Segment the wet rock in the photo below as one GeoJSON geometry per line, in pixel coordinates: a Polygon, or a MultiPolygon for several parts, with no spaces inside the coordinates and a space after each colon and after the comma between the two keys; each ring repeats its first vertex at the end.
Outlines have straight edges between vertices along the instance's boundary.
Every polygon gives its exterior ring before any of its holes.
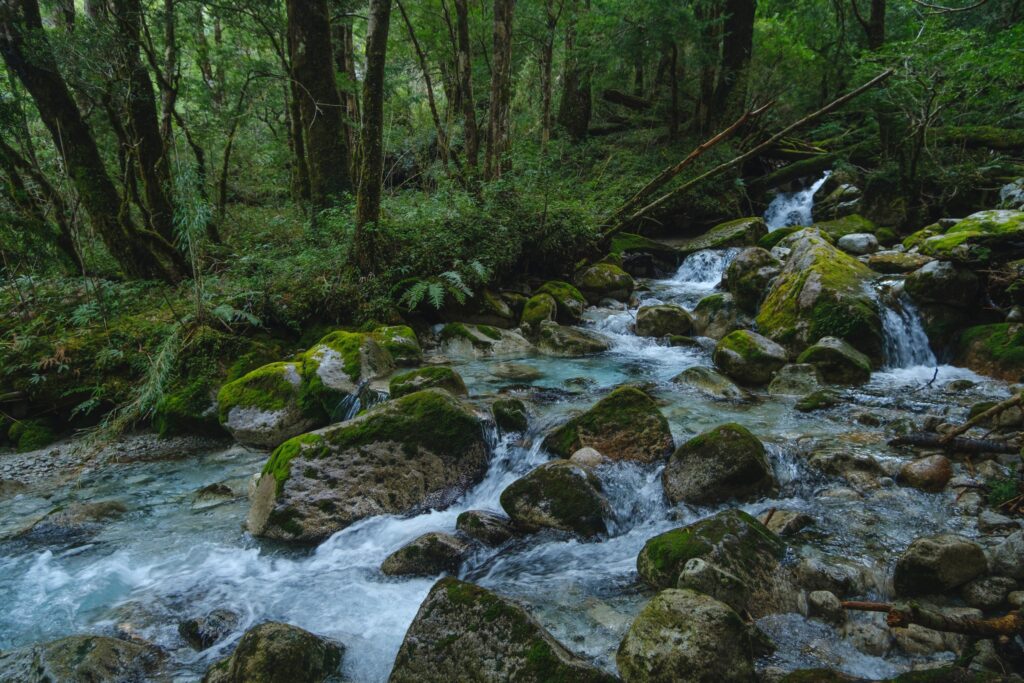
{"type": "Polygon", "coordinates": [[[426,597],[407,632],[394,664],[388,683],[448,683],[454,681],[521,681],[531,683],[560,680],[587,683],[614,683],[614,677],[591,666],[568,651],[520,606],[476,585],[445,577],[437,582],[426,597]]]}
{"type": "Polygon", "coordinates": [[[610,347],[608,340],[602,335],[579,328],[562,326],[549,321],[541,322],[538,348],[543,354],[562,357],[576,357],[597,354],[607,351],[610,347]]]}
{"type": "Polygon", "coordinates": [[[808,617],[815,618],[835,626],[843,625],[847,620],[846,610],[842,606],[841,602],[836,595],[828,591],[811,591],[806,598],[806,613],[808,617]]]}
{"type": "Polygon", "coordinates": [[[801,412],[812,412],[830,408],[843,404],[843,399],[839,394],[830,389],[820,389],[809,394],[801,398],[795,405],[795,409],[801,412]]]}
{"type": "Polygon", "coordinates": [[[569,459],[572,462],[585,467],[595,468],[610,462],[610,460],[594,448],[585,447],[576,451],[569,459]]]}
{"type": "Polygon", "coordinates": [[[750,316],[743,312],[731,294],[723,293],[716,293],[703,298],[693,310],[694,328],[694,333],[716,340],[721,339],[733,331],[747,329],[753,325],[753,321],[750,316]]]}
{"type": "Polygon", "coordinates": [[[641,337],[665,337],[674,335],[683,336],[690,334],[694,326],[693,317],[682,307],[671,305],[641,306],[636,313],[636,334],[641,337]]]}
{"type": "Polygon", "coordinates": [[[156,647],[143,643],[129,642],[108,637],[88,635],[77,635],[0,653],[0,680],[20,683],[89,682],[131,683],[138,681],[148,680],[158,667],[163,656],[156,647]]]}
{"type": "Polygon", "coordinates": [[[822,388],[821,378],[815,366],[810,364],[799,363],[784,366],[776,374],[769,385],[768,390],[769,394],[776,396],[804,396],[822,388]]]}
{"type": "Polygon", "coordinates": [[[488,372],[493,376],[502,379],[519,382],[530,382],[544,377],[544,372],[534,366],[521,363],[509,362],[493,364],[489,367],[488,372]]]}
{"type": "Polygon", "coordinates": [[[501,431],[506,433],[511,432],[525,433],[528,429],[529,417],[526,405],[518,399],[511,398],[509,399],[497,399],[491,406],[492,414],[497,425],[501,431]]]}
{"type": "Polygon", "coordinates": [[[982,533],[995,534],[1006,534],[1021,529],[1019,521],[991,510],[982,510],[978,516],[978,528],[982,533]]]}
{"type": "Polygon", "coordinates": [[[470,359],[506,356],[519,356],[531,350],[533,345],[518,332],[484,325],[474,325],[456,322],[446,324],[439,333],[440,349],[444,355],[452,359],[470,359]]]}
{"type": "Polygon", "coordinates": [[[823,337],[808,348],[799,356],[798,362],[813,365],[826,382],[838,384],[862,384],[870,380],[872,367],[870,359],[843,340],[833,337],[823,337]]]}
{"type": "Polygon", "coordinates": [[[894,577],[894,585],[897,595],[908,596],[939,594],[962,585],[973,579],[986,573],[988,565],[984,552],[977,544],[965,538],[950,534],[942,534],[937,536],[918,538],[903,552],[897,562],[894,577]]]}
{"type": "Polygon", "coordinates": [[[812,556],[801,558],[792,571],[794,579],[799,586],[808,591],[825,590],[842,597],[853,595],[860,595],[878,588],[876,580],[868,568],[845,558],[830,556],[812,556]]]}
{"type": "Polygon", "coordinates": [[[964,585],[960,591],[965,603],[971,607],[983,610],[992,610],[1004,604],[1008,595],[1017,588],[1017,581],[1008,577],[991,576],[975,579],[964,585]]]}
{"type": "Polygon", "coordinates": [[[1021,350],[1024,346],[1024,325],[1017,323],[998,323],[970,327],[963,331],[959,339],[956,358],[958,364],[965,366],[978,373],[1014,382],[1024,379],[1024,355],[1021,350]]]}
{"type": "Polygon", "coordinates": [[[848,622],[841,631],[842,636],[849,640],[856,649],[864,653],[877,657],[885,657],[892,648],[894,640],[890,630],[885,625],[872,622],[848,622]]]}
{"type": "Polygon", "coordinates": [[[465,396],[469,394],[462,377],[454,370],[448,367],[440,366],[433,366],[418,369],[396,376],[389,381],[389,393],[392,399],[398,398],[424,389],[433,388],[443,389],[457,396],[465,396]]]}
{"type": "Polygon", "coordinates": [[[884,274],[906,274],[917,270],[932,261],[932,258],[921,254],[896,251],[884,251],[872,254],[866,260],[868,266],[876,272],[884,274]]]}
{"type": "Polygon", "coordinates": [[[321,407],[302,402],[302,364],[297,362],[285,362],[266,365],[220,388],[217,399],[220,423],[239,442],[261,448],[271,448],[322,423],[325,419],[321,407]]]}
{"type": "Polygon", "coordinates": [[[200,651],[207,649],[220,641],[232,632],[238,626],[240,619],[238,613],[225,609],[216,609],[204,616],[187,619],[178,624],[178,634],[195,650],[200,651]]]}
{"type": "Polygon", "coordinates": [[[750,394],[736,385],[730,380],[712,369],[704,366],[694,366],[689,368],[672,378],[673,383],[692,388],[707,397],[718,400],[729,401],[745,401],[750,399],[750,394]]]}
{"type": "Polygon", "coordinates": [[[715,680],[724,683],[752,683],[756,680],[752,658],[758,643],[735,610],[711,597],[691,590],[668,589],[658,594],[639,613],[620,645],[616,658],[619,670],[625,682],[702,683],[715,680]]]}
{"type": "Polygon", "coordinates": [[[456,573],[473,546],[465,540],[450,534],[438,532],[430,532],[415,539],[389,555],[381,565],[382,573],[389,576],[435,576],[444,572],[456,573]]]}
{"type": "Polygon", "coordinates": [[[747,605],[751,604],[751,588],[744,580],[718,565],[699,558],[694,558],[687,561],[680,573],[677,583],[677,588],[694,590],[700,593],[711,596],[738,611],[744,611],[747,605]]]}
{"type": "Polygon", "coordinates": [[[1006,600],[1012,608],[1020,610],[1018,609],[1024,608],[1024,591],[1011,591],[1007,596],[1006,600]]]}
{"type": "Polygon", "coordinates": [[[39,543],[79,543],[87,541],[100,532],[105,524],[120,517],[128,510],[122,502],[114,500],[91,503],[73,503],[65,507],[55,508],[29,527],[16,535],[20,538],[39,543]]]}
{"type": "Polygon", "coordinates": [[[390,355],[392,360],[397,366],[406,367],[415,367],[423,362],[423,353],[415,332],[409,327],[405,325],[396,325],[394,326],[382,326],[375,329],[370,333],[375,342],[390,355]]]}
{"type": "Polygon", "coordinates": [[[302,355],[301,360],[302,384],[300,404],[308,406],[317,404],[324,414],[317,424],[326,424],[331,412],[343,398],[356,392],[361,382],[387,377],[394,370],[395,364],[391,354],[381,346],[373,334],[336,331],[327,335],[302,355]]]}
{"type": "Polygon", "coordinates": [[[265,622],[245,632],[231,657],[214,664],[207,672],[202,683],[320,683],[338,675],[345,649],[341,644],[315,635],[298,627],[276,622],[265,622]]]}
{"type": "Polygon", "coordinates": [[[557,304],[554,298],[547,294],[541,293],[533,296],[526,301],[520,322],[521,329],[531,338],[539,335],[541,322],[557,322],[558,312],[557,304]]]}
{"type": "Polygon", "coordinates": [[[589,469],[567,460],[556,460],[539,466],[504,490],[500,497],[501,505],[517,527],[527,531],[537,531],[545,527],[570,532],[586,538],[607,533],[606,519],[612,514],[600,481],[589,469]]]}
{"type": "Polygon", "coordinates": [[[547,435],[544,441],[544,448],[553,454],[566,459],[582,447],[591,447],[613,460],[629,460],[649,463],[659,461],[671,453],[674,444],[668,423],[653,400],[645,393],[636,387],[624,386],[616,389],[583,414],[570,420],[547,435]]]}
{"type": "Polygon", "coordinates": [[[943,490],[952,477],[952,466],[950,461],[947,457],[940,455],[929,456],[907,463],[900,468],[899,479],[901,483],[928,492],[938,492],[943,490]]]}
{"type": "Polygon", "coordinates": [[[1018,246],[1024,241],[1024,212],[1012,210],[990,210],[975,213],[947,228],[932,229],[930,233],[926,229],[907,238],[905,244],[913,244],[918,247],[921,253],[941,259],[972,265],[986,265],[996,257],[1007,260],[1019,257],[1020,250],[1018,246]]]}
{"type": "Polygon", "coordinates": [[[751,314],[756,314],[759,306],[772,281],[782,271],[782,263],[766,250],[758,247],[750,247],[742,251],[731,261],[724,274],[722,284],[729,292],[740,309],[751,314]]]}
{"type": "Polygon", "coordinates": [[[836,243],[837,247],[846,253],[858,256],[877,252],[880,248],[878,240],[874,234],[868,233],[852,233],[843,236],[838,239],[836,243]]]}
{"type": "Polygon", "coordinates": [[[991,551],[991,570],[994,575],[1003,576],[1019,580],[1024,580],[1024,531],[1016,531],[1008,537],[991,551]]]}
{"type": "Polygon", "coordinates": [[[741,384],[758,386],[768,384],[776,372],[787,364],[787,353],[783,347],[762,336],[748,330],[739,330],[729,334],[720,341],[715,350],[713,358],[716,366],[731,378],[741,384]]]}
{"type": "Polygon", "coordinates": [[[857,213],[861,206],[863,193],[861,189],[852,183],[840,183],[834,184],[829,180],[814,196],[814,203],[812,209],[812,216],[815,221],[825,220],[845,217],[857,213]]]}
{"type": "Polygon", "coordinates": [[[508,517],[494,512],[479,510],[471,510],[461,513],[457,518],[456,527],[459,532],[488,546],[499,546],[516,535],[512,522],[508,517]]]}
{"type": "Polygon", "coordinates": [[[767,459],[764,447],[760,440],[745,428],[737,424],[725,424],[685,442],[670,458],[663,472],[663,484],[667,498],[674,504],[682,502],[697,505],[717,504],[729,500],[749,500],[758,498],[770,492],[777,486],[771,466],[767,459]]]}
{"type": "Polygon", "coordinates": [[[535,295],[547,295],[553,298],[556,304],[557,314],[556,320],[562,324],[571,325],[579,323],[582,319],[587,302],[582,293],[573,285],[562,281],[548,281],[536,290],[535,295]]]}
{"type": "Polygon", "coordinates": [[[959,309],[968,309],[977,303],[980,283],[978,277],[971,271],[946,261],[932,261],[907,276],[905,283],[905,291],[919,304],[939,304],[959,309]]]}
{"type": "Polygon", "coordinates": [[[248,528],[257,536],[315,544],[364,517],[382,514],[405,514],[429,508],[444,507],[481,479],[487,470],[488,450],[478,418],[468,406],[444,390],[428,389],[377,406],[352,420],[295,438],[275,449],[264,469],[249,511],[248,528]]]}
{"type": "Polygon", "coordinates": [[[608,298],[623,302],[628,302],[635,288],[635,284],[633,278],[619,267],[611,263],[601,262],[588,267],[576,277],[576,286],[590,304],[597,304],[603,299],[608,298]]]}
{"type": "MultiPolygon", "coordinates": [[[[914,656],[927,656],[942,652],[963,653],[969,641],[966,636],[952,633],[940,632],[914,624],[906,628],[891,629],[895,642],[904,653],[914,656]]],[[[982,614],[979,610],[971,608],[955,607],[941,607],[933,605],[924,605],[930,610],[941,613],[949,617],[982,618],[982,614]]]]}
{"type": "Polygon", "coordinates": [[[774,510],[764,513],[759,517],[759,521],[771,531],[781,537],[792,536],[814,523],[813,518],[803,512],[784,510],[774,510]]]}
{"type": "Polygon", "coordinates": [[[681,255],[685,255],[707,249],[719,249],[727,247],[755,246],[759,240],[768,234],[767,226],[761,217],[749,217],[737,219],[716,225],[702,235],[685,241],[678,248],[681,255]]]}

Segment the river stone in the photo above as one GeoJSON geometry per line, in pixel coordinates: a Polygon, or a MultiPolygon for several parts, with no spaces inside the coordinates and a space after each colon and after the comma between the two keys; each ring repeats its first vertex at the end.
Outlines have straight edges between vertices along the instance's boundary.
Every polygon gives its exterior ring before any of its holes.
{"type": "Polygon", "coordinates": [[[836,627],[843,624],[847,621],[847,615],[838,597],[829,591],[812,591],[806,596],[807,617],[817,618],[836,627]]]}
{"type": "Polygon", "coordinates": [[[694,328],[695,333],[712,339],[720,339],[734,331],[752,327],[753,321],[747,314],[742,311],[731,294],[725,293],[716,293],[703,298],[693,310],[694,328]]]}
{"type": "Polygon", "coordinates": [[[896,594],[900,596],[912,596],[943,593],[986,573],[988,566],[984,552],[977,544],[965,538],[950,534],[941,534],[935,536],[918,538],[900,555],[895,568],[894,583],[896,594]]]}
{"type": "Polygon", "coordinates": [[[544,377],[545,373],[538,368],[534,366],[522,363],[509,362],[493,364],[488,368],[488,372],[495,377],[506,380],[520,382],[530,382],[544,377]]]}
{"type": "Polygon", "coordinates": [[[609,341],[602,335],[579,328],[563,326],[550,321],[543,321],[540,326],[540,336],[537,349],[546,355],[564,357],[576,357],[597,354],[607,351],[610,347],[609,341]]]}
{"type": "Polygon", "coordinates": [[[612,460],[628,460],[649,463],[662,460],[672,451],[674,444],[668,422],[652,399],[640,389],[630,386],[618,387],[583,414],[571,419],[548,434],[543,441],[544,448],[551,453],[563,458],[568,458],[581,448],[590,446],[612,460]]]}
{"type": "Polygon", "coordinates": [[[761,301],[771,282],[782,271],[782,263],[767,250],[757,247],[750,247],[742,251],[731,261],[724,274],[722,284],[732,295],[734,300],[741,310],[751,314],[756,314],[761,301]]]}
{"type": "Polygon", "coordinates": [[[975,579],[964,585],[961,590],[961,595],[965,603],[971,607],[987,611],[995,609],[1003,605],[1008,595],[1017,588],[1017,581],[1011,578],[998,576],[989,576],[975,579]]]}
{"type": "Polygon", "coordinates": [[[774,396],[804,396],[821,388],[821,379],[817,369],[813,364],[789,364],[781,368],[769,384],[768,393],[774,396]]]}
{"type": "Polygon", "coordinates": [[[230,657],[215,664],[207,671],[202,683],[320,683],[337,676],[346,649],[341,644],[315,635],[299,627],[277,622],[265,622],[250,629],[242,636],[235,651],[230,657]]]}
{"type": "Polygon", "coordinates": [[[668,589],[658,594],[640,611],[620,645],[616,658],[619,671],[626,683],[640,682],[649,683],[754,683],[756,679],[753,662],[754,641],[749,628],[733,609],[709,596],[690,590],[668,589]]]}
{"type": "Polygon", "coordinates": [[[808,348],[798,357],[798,362],[812,365],[816,367],[821,377],[827,382],[838,384],[863,384],[870,380],[872,367],[870,359],[845,341],[834,337],[824,337],[808,348]]]}
{"type": "Polygon", "coordinates": [[[840,237],[836,243],[837,247],[847,253],[852,254],[857,256],[870,254],[878,251],[880,247],[877,237],[873,234],[869,233],[852,233],[840,237]]]}
{"type": "Polygon", "coordinates": [[[493,512],[481,510],[470,510],[459,514],[456,523],[456,527],[459,532],[488,546],[494,547],[502,544],[515,536],[515,530],[510,519],[506,516],[493,512]]]}
{"type": "Polygon", "coordinates": [[[732,500],[749,500],[758,498],[772,491],[777,485],[771,466],[767,459],[764,447],[760,440],[745,428],[737,424],[725,424],[691,439],[679,447],[670,458],[663,472],[662,480],[667,498],[674,504],[682,502],[694,505],[710,505],[732,500]]]}
{"type": "Polygon", "coordinates": [[[727,335],[716,346],[713,357],[716,366],[732,379],[741,384],[754,386],[768,384],[775,373],[787,363],[787,352],[782,346],[756,333],[746,330],[738,330],[727,335]]]}
{"type": "Polygon", "coordinates": [[[440,366],[431,366],[422,368],[398,375],[391,379],[389,385],[389,394],[393,400],[424,389],[433,388],[443,389],[457,396],[465,396],[469,394],[462,377],[454,370],[448,367],[440,366]]]}
{"type": "Polygon", "coordinates": [[[555,301],[557,312],[557,322],[568,325],[578,324],[582,319],[587,300],[577,288],[569,283],[561,281],[548,281],[536,290],[535,295],[548,295],[555,301]]]}
{"type": "Polygon", "coordinates": [[[805,528],[814,524],[813,518],[802,512],[787,510],[780,510],[774,508],[757,518],[772,532],[782,537],[795,535],[805,528]]]}
{"type": "Polygon", "coordinates": [[[691,333],[694,325],[692,316],[682,307],[674,305],[652,305],[639,307],[636,316],[636,334],[641,337],[652,337],[685,336],[691,333]]]}
{"type": "Polygon", "coordinates": [[[745,401],[750,399],[750,394],[736,385],[732,381],[710,368],[703,366],[694,366],[671,378],[673,383],[692,388],[711,399],[733,401],[745,401]]]}
{"type": "Polygon", "coordinates": [[[76,635],[44,643],[39,643],[0,653],[0,681],[15,683],[132,683],[151,680],[163,656],[156,647],[147,644],[94,635],[76,635]]]}
{"type": "Polygon", "coordinates": [[[260,448],[272,448],[287,440],[321,424],[325,418],[321,408],[303,400],[302,364],[297,362],[280,362],[261,367],[221,387],[217,399],[220,424],[240,443],[260,448]]]}
{"type": "Polygon", "coordinates": [[[599,479],[587,468],[566,460],[556,460],[541,465],[509,486],[501,494],[499,503],[517,527],[532,532],[547,528],[571,532],[585,538],[607,533],[606,519],[611,516],[611,510],[599,479]]]}
{"type": "Polygon", "coordinates": [[[825,388],[813,392],[801,398],[795,405],[795,409],[801,412],[813,412],[819,410],[831,408],[842,404],[843,400],[841,396],[833,390],[825,388]]]}
{"type": "Polygon", "coordinates": [[[431,577],[443,573],[457,573],[460,566],[472,549],[471,544],[455,535],[438,532],[429,532],[418,537],[389,555],[381,565],[382,573],[389,576],[422,576],[431,577]]]}
{"type": "Polygon", "coordinates": [[[248,516],[248,528],[253,534],[279,540],[318,543],[362,518],[383,514],[405,514],[448,505],[483,477],[487,468],[488,450],[479,419],[467,405],[441,389],[427,389],[378,405],[355,419],[291,439],[274,451],[264,468],[248,516]]]}
{"type": "Polygon", "coordinates": [[[978,276],[966,268],[944,261],[932,261],[908,275],[905,281],[905,290],[915,302],[921,305],[938,304],[962,310],[973,308],[978,302],[980,283],[978,276]]]}
{"type": "Polygon", "coordinates": [[[572,462],[585,467],[594,468],[607,464],[610,460],[594,448],[585,447],[576,451],[569,459],[572,462]]]}
{"type": "Polygon", "coordinates": [[[430,591],[409,628],[396,658],[388,683],[449,683],[457,681],[513,681],[525,683],[545,683],[553,681],[571,681],[583,683],[614,683],[614,677],[591,666],[568,651],[519,605],[478,586],[449,577],[439,580],[430,591]]]}
{"type": "Polygon", "coordinates": [[[792,569],[792,577],[798,586],[806,591],[826,590],[840,596],[858,595],[879,589],[875,574],[868,568],[854,561],[843,557],[824,555],[802,557],[792,569]]]}
{"type": "Polygon", "coordinates": [[[576,285],[588,302],[594,305],[598,304],[604,299],[611,299],[622,302],[628,302],[635,288],[635,284],[633,278],[619,267],[611,263],[601,262],[588,267],[579,274],[576,279],[576,285]]]}
{"type": "Polygon", "coordinates": [[[921,254],[896,251],[882,251],[870,255],[865,262],[873,270],[882,274],[906,274],[917,270],[932,261],[932,258],[921,254]]]}
{"type": "Polygon", "coordinates": [[[444,325],[439,334],[440,350],[446,357],[453,359],[471,359],[514,356],[520,357],[532,349],[531,342],[514,330],[502,329],[485,325],[476,325],[456,322],[444,325]]]}
{"type": "Polygon", "coordinates": [[[952,466],[950,460],[942,455],[929,456],[904,464],[899,473],[899,480],[906,485],[928,492],[938,492],[943,490],[952,477],[952,466]]]}
{"type": "Polygon", "coordinates": [[[105,524],[120,517],[127,511],[126,505],[118,500],[87,503],[72,503],[64,507],[55,508],[30,526],[17,534],[17,537],[28,541],[52,544],[87,542],[101,531],[105,524]]]}
{"type": "Polygon", "coordinates": [[[529,420],[528,411],[523,401],[513,398],[495,400],[491,407],[492,414],[499,429],[505,433],[515,432],[524,433],[528,430],[529,420]]]}
{"type": "Polygon", "coordinates": [[[999,545],[994,548],[991,553],[993,574],[1013,578],[1019,580],[1024,580],[1024,531],[1016,531],[1010,535],[999,545]]]}
{"type": "Polygon", "coordinates": [[[679,253],[683,256],[699,251],[710,249],[720,249],[728,247],[738,247],[753,246],[757,244],[759,240],[768,234],[768,229],[762,217],[747,217],[737,219],[716,225],[702,235],[686,240],[677,247],[679,253]]]}
{"type": "Polygon", "coordinates": [[[187,619],[178,624],[178,633],[194,650],[201,651],[207,649],[222,640],[234,630],[239,624],[239,614],[226,609],[215,609],[204,616],[187,619]]]}
{"type": "Polygon", "coordinates": [[[558,315],[557,303],[553,297],[548,294],[540,293],[529,298],[524,305],[520,326],[523,332],[532,338],[537,336],[540,332],[542,322],[556,322],[558,315]]]}

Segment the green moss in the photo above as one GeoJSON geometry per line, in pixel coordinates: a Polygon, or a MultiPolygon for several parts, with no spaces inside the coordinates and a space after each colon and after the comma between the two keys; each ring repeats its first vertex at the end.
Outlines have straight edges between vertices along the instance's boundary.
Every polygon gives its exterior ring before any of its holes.
{"type": "Polygon", "coordinates": [[[361,363],[361,349],[367,336],[361,333],[341,331],[334,331],[323,338],[303,355],[304,366],[304,375],[313,375],[316,371],[317,363],[315,356],[319,347],[326,347],[338,353],[341,357],[344,371],[354,383],[360,381],[362,372],[361,363]]]}
{"type": "Polygon", "coordinates": [[[580,291],[592,301],[607,297],[627,298],[632,292],[635,285],[632,277],[618,266],[610,263],[597,263],[584,270],[577,279],[576,283],[580,291]]]}
{"type": "Polygon", "coordinates": [[[532,333],[539,332],[540,324],[545,321],[555,320],[557,316],[557,303],[554,297],[546,293],[539,293],[528,299],[524,307],[521,322],[522,327],[532,333]]]}
{"type": "Polygon", "coordinates": [[[501,332],[495,328],[487,326],[473,326],[477,333],[472,332],[470,327],[461,323],[449,323],[443,327],[440,334],[440,338],[442,342],[457,340],[462,340],[468,342],[475,347],[483,349],[490,347],[492,342],[487,340],[492,339],[496,341],[501,339],[501,332]]]}
{"type": "Polygon", "coordinates": [[[397,376],[391,379],[389,386],[389,391],[391,398],[395,399],[421,390],[434,387],[446,390],[456,395],[467,395],[468,391],[464,382],[460,375],[449,367],[435,366],[417,369],[397,376]]]}
{"type": "Polygon", "coordinates": [[[902,243],[905,248],[909,250],[917,247],[921,247],[927,239],[943,233],[942,228],[937,224],[932,224],[913,233],[904,239],[902,243]]]}
{"type": "Polygon", "coordinates": [[[1024,370],[1024,326],[1011,323],[997,323],[993,324],[971,327],[963,332],[960,342],[961,346],[969,346],[976,343],[980,343],[989,359],[1002,367],[1024,370]]]}
{"type": "Polygon", "coordinates": [[[804,226],[787,226],[789,227],[778,228],[770,232],[758,240],[757,246],[770,251],[774,247],[785,238],[804,229],[804,226]]]}
{"type": "Polygon", "coordinates": [[[796,410],[803,412],[812,412],[817,410],[830,408],[840,404],[841,400],[838,394],[828,389],[821,389],[805,396],[798,401],[795,406],[796,410]]]}
{"type": "Polygon", "coordinates": [[[290,462],[304,450],[318,448],[323,452],[324,440],[320,435],[310,433],[298,436],[288,440],[276,448],[262,470],[262,475],[272,475],[277,482],[277,487],[279,494],[283,485],[290,476],[290,462]]]}
{"type": "Polygon", "coordinates": [[[607,531],[604,519],[605,508],[600,494],[603,490],[600,480],[582,467],[563,461],[554,461],[540,466],[505,489],[500,496],[500,503],[508,515],[518,523],[530,528],[533,524],[520,513],[525,509],[541,509],[558,523],[560,528],[588,537],[607,531]],[[581,481],[581,474],[587,481],[581,481]]]}
{"type": "Polygon", "coordinates": [[[747,217],[733,220],[716,225],[702,235],[686,241],[679,249],[680,253],[687,254],[706,249],[720,248],[734,246],[753,246],[766,236],[767,228],[762,217],[747,217]]]}
{"type": "Polygon", "coordinates": [[[394,360],[399,365],[415,365],[422,361],[423,354],[416,335],[412,328],[404,325],[398,326],[388,326],[378,327],[371,332],[373,338],[394,360]]]}
{"type": "Polygon", "coordinates": [[[492,340],[497,341],[502,338],[501,332],[497,328],[487,325],[482,324],[475,326],[477,330],[486,337],[492,340]]]}
{"type": "Polygon", "coordinates": [[[613,237],[610,247],[611,253],[620,255],[637,254],[649,254],[663,261],[675,263],[679,258],[679,252],[673,247],[635,233],[620,232],[613,237]]]}
{"type": "Polygon", "coordinates": [[[586,300],[582,293],[572,284],[562,281],[553,280],[545,283],[536,290],[535,294],[546,294],[552,297],[555,301],[561,314],[576,320],[586,305],[586,300]]]}
{"type": "Polygon", "coordinates": [[[651,397],[638,388],[630,386],[618,387],[584,414],[572,419],[552,432],[545,438],[544,446],[549,452],[567,459],[583,445],[580,439],[580,432],[593,436],[621,434],[642,435],[650,432],[658,436],[671,435],[668,423],[651,397]]]}
{"type": "Polygon", "coordinates": [[[48,421],[43,419],[27,419],[14,422],[8,430],[7,436],[18,452],[24,452],[31,451],[46,447],[57,440],[57,436],[48,421]]]}
{"type": "Polygon", "coordinates": [[[867,233],[874,234],[878,228],[872,221],[858,214],[854,214],[825,222],[815,223],[814,227],[836,240],[848,234],[863,233],[867,233]]]}
{"type": "Polygon", "coordinates": [[[300,368],[296,363],[279,362],[264,366],[247,374],[241,378],[223,385],[218,393],[219,419],[222,425],[226,422],[230,409],[236,406],[271,411],[284,409],[297,395],[297,388],[285,375],[290,370],[299,373],[300,368]]]}
{"type": "Polygon", "coordinates": [[[155,406],[151,424],[161,437],[165,437],[178,434],[198,434],[217,436],[224,434],[217,417],[216,412],[212,410],[213,402],[212,394],[213,388],[212,382],[206,378],[198,378],[190,383],[163,396],[155,406]]]}

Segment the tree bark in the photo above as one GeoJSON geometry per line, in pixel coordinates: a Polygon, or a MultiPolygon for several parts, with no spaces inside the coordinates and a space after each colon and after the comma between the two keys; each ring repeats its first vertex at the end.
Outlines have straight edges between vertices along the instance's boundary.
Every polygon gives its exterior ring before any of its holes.
{"type": "Polygon", "coordinates": [[[868,16],[864,17],[860,10],[859,0],[851,0],[854,15],[864,30],[869,50],[877,51],[884,45],[886,36],[886,25],[885,20],[887,0],[870,0],[870,10],[868,16]]]}
{"type": "Polygon", "coordinates": [[[710,119],[713,125],[733,118],[744,109],[747,81],[746,74],[751,58],[757,0],[726,0],[725,7],[724,32],[722,39],[722,56],[710,119]]]}
{"type": "Polygon", "coordinates": [[[511,168],[508,153],[511,147],[510,130],[512,31],[515,0],[494,0],[493,11],[493,44],[488,135],[485,159],[485,177],[490,180],[500,178],[503,173],[511,168]]]}
{"type": "Polygon", "coordinates": [[[582,6],[583,11],[589,10],[589,0],[575,0],[576,4],[566,24],[565,39],[565,66],[563,78],[563,90],[558,117],[558,124],[565,129],[571,139],[579,141],[587,136],[592,113],[590,69],[581,62],[577,42],[577,17],[582,6]]]}
{"type": "Polygon", "coordinates": [[[546,0],[546,32],[542,42],[539,61],[540,71],[541,99],[541,142],[543,146],[551,139],[552,125],[552,102],[554,47],[556,32],[561,6],[556,10],[554,0],[546,0]]]}
{"type": "Polygon", "coordinates": [[[475,100],[473,92],[471,49],[467,0],[454,0],[456,11],[456,29],[458,50],[456,67],[461,99],[465,145],[466,164],[471,169],[476,169],[478,165],[479,147],[479,135],[475,107],[475,100]]]}
{"type": "Polygon", "coordinates": [[[344,81],[344,87],[340,94],[343,106],[344,124],[351,165],[352,150],[358,148],[358,132],[359,112],[358,99],[356,95],[356,89],[358,82],[355,63],[354,50],[354,39],[352,27],[349,23],[342,21],[334,21],[332,25],[332,42],[334,51],[335,67],[342,76],[344,81]]]}

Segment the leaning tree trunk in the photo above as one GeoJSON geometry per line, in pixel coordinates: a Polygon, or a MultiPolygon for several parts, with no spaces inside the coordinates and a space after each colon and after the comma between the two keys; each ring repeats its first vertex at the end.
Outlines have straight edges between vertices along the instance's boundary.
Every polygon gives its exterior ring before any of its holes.
{"type": "MultiPolygon", "coordinates": [[[[575,0],[576,4],[567,22],[565,33],[565,65],[562,96],[558,116],[558,123],[569,135],[574,140],[580,140],[586,137],[589,128],[592,112],[592,100],[590,70],[581,61],[578,49],[576,27],[580,0],[575,0]]],[[[589,0],[586,1],[582,8],[589,9],[589,0]]]]}
{"type": "Polygon", "coordinates": [[[76,189],[81,203],[110,253],[129,277],[177,281],[187,274],[188,267],[180,253],[166,240],[151,231],[138,229],[133,223],[104,165],[91,132],[60,74],[43,29],[37,0],[4,0],[0,5],[0,51],[9,69],[15,73],[32,98],[76,189]]]}
{"type": "Polygon", "coordinates": [[[479,147],[479,135],[475,107],[475,100],[473,95],[471,49],[467,0],[454,0],[456,11],[456,27],[458,51],[457,58],[457,70],[462,108],[465,144],[466,166],[474,170],[478,165],[479,147]]]}
{"type": "Polygon", "coordinates": [[[494,0],[492,69],[487,147],[485,159],[485,178],[492,180],[498,178],[511,167],[508,155],[511,145],[510,132],[511,76],[511,37],[515,0],[494,0]]]}

